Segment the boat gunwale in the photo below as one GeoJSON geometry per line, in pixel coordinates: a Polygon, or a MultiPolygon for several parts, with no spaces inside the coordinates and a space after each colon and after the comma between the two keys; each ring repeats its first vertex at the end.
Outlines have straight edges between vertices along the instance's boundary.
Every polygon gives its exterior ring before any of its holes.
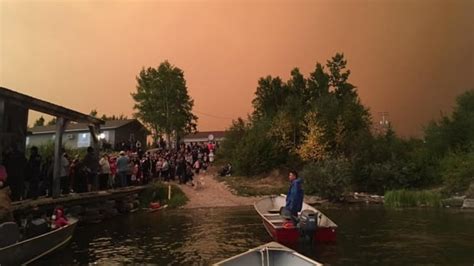
{"type": "MultiPolygon", "coordinates": [[[[257,207],[257,203],[264,200],[269,199],[273,200],[275,198],[281,197],[286,198],[286,196],[280,195],[270,195],[272,196],[265,197],[255,202],[254,203],[254,208],[261,217],[271,225],[274,229],[278,230],[284,228],[280,226],[278,227],[260,211],[257,207]]],[[[328,217],[323,213],[317,209],[308,204],[304,202],[303,203],[303,207],[309,207],[310,210],[315,211],[316,211],[323,216],[331,223],[334,225],[325,226],[321,226],[318,224],[319,229],[320,228],[329,228],[334,229],[338,227],[336,223],[335,223],[328,217]]]]}
{"type": "Polygon", "coordinates": [[[57,233],[61,231],[64,231],[74,226],[74,228],[77,224],[78,220],[77,218],[69,218],[71,222],[67,225],[57,229],[49,231],[49,232],[30,238],[24,240],[4,247],[0,248],[0,252],[2,252],[14,247],[40,238],[48,235],[57,233]]]}
{"type": "Polygon", "coordinates": [[[262,250],[275,251],[279,251],[286,252],[297,257],[306,261],[314,264],[315,265],[322,265],[322,264],[297,252],[296,251],[285,246],[277,242],[273,241],[268,243],[267,243],[254,248],[250,249],[249,250],[213,264],[218,266],[231,261],[238,258],[254,252],[261,252],[262,250]]]}

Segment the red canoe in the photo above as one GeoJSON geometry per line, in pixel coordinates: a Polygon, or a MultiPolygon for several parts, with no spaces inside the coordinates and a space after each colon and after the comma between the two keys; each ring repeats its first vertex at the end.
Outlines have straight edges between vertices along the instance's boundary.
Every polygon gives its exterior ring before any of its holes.
{"type": "MultiPolygon", "coordinates": [[[[293,225],[292,221],[283,217],[278,213],[281,207],[285,206],[286,200],[286,196],[272,196],[263,198],[255,203],[254,206],[256,210],[261,217],[264,225],[267,231],[275,241],[282,243],[287,243],[289,244],[297,242],[301,235],[300,229],[293,225]]],[[[305,203],[303,203],[302,211],[308,210],[312,211],[316,214],[317,220],[316,218],[317,227],[312,237],[314,241],[321,242],[334,242],[336,239],[336,233],[337,225],[320,211],[305,203]]]]}

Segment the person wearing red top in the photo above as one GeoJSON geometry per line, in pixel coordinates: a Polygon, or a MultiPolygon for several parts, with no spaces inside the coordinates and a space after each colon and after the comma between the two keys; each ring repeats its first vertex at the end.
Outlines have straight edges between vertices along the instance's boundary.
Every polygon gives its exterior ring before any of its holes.
{"type": "Polygon", "coordinates": [[[53,221],[52,227],[53,229],[60,228],[64,226],[68,225],[68,221],[66,217],[64,215],[63,209],[61,208],[56,208],[52,217],[53,221]]]}
{"type": "Polygon", "coordinates": [[[110,174],[109,187],[111,188],[115,187],[115,179],[117,171],[117,168],[116,157],[114,157],[109,159],[110,170],[110,174]]]}
{"type": "Polygon", "coordinates": [[[0,163],[0,188],[1,188],[6,185],[7,177],[8,176],[7,173],[6,168],[2,165],[0,163]]]}

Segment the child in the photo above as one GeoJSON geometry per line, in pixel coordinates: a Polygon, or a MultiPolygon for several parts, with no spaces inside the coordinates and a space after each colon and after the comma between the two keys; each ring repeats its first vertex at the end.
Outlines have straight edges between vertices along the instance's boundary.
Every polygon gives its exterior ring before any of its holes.
{"type": "Polygon", "coordinates": [[[53,213],[52,218],[52,226],[51,226],[53,229],[60,228],[68,224],[67,218],[64,215],[64,213],[62,208],[56,208],[53,213]]]}

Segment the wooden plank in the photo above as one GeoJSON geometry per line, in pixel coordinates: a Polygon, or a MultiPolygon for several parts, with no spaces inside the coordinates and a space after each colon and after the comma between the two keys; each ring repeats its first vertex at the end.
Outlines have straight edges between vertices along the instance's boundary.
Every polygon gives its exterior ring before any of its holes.
{"type": "Polygon", "coordinates": [[[102,124],[106,123],[103,120],[81,113],[58,105],[42,100],[8,89],[0,86],[0,97],[15,104],[23,107],[29,109],[48,114],[53,116],[64,117],[70,120],[80,122],[85,122],[95,124],[102,124]]]}

